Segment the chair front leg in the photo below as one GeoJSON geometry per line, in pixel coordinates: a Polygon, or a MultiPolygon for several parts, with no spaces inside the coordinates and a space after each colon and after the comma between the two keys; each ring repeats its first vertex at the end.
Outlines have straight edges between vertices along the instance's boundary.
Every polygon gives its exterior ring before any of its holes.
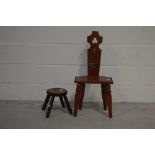
{"type": "Polygon", "coordinates": [[[80,99],[79,108],[81,111],[82,107],[83,101],[85,90],[85,84],[81,84],[81,94],[80,99]]]}
{"type": "Polygon", "coordinates": [[[81,100],[82,84],[78,83],[76,87],[76,90],[74,104],[74,117],[78,116],[77,115],[79,104],[81,100]]]}
{"type": "Polygon", "coordinates": [[[106,87],[105,89],[103,84],[101,84],[101,91],[103,103],[104,110],[107,110],[107,96],[105,91],[106,87]]]}
{"type": "Polygon", "coordinates": [[[107,97],[107,101],[108,111],[109,118],[112,118],[112,101],[111,88],[110,84],[106,84],[108,85],[105,85],[105,93],[107,97]]]}

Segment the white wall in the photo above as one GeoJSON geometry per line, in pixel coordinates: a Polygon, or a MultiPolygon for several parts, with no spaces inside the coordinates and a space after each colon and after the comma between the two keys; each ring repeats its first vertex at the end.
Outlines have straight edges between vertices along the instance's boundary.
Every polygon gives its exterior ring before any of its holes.
{"type": "MultiPolygon", "coordinates": [[[[98,30],[104,39],[104,43],[100,46],[103,51],[102,56],[100,75],[112,76],[115,84],[112,86],[113,102],[155,102],[155,27],[0,27],[0,99],[9,100],[44,100],[45,94],[45,90],[50,87],[63,87],[68,89],[70,101],[74,99],[75,88],[74,81],[74,77],[78,75],[86,75],[86,50],[89,46],[86,41],[86,37],[90,34],[92,30],[98,30]]],[[[85,97],[84,101],[101,101],[100,86],[98,85],[87,85],[85,97]]]]}

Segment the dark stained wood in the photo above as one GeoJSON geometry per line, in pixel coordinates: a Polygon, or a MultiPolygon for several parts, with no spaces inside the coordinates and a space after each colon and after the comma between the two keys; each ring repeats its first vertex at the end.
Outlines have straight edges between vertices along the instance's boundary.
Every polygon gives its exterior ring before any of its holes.
{"type": "Polygon", "coordinates": [[[47,90],[47,94],[52,95],[50,94],[58,96],[60,95],[67,94],[67,90],[63,88],[51,88],[47,90]]]}
{"type": "Polygon", "coordinates": [[[65,108],[65,103],[64,105],[63,97],[61,96],[59,96],[59,98],[61,102],[62,107],[65,108]]]}
{"type": "Polygon", "coordinates": [[[45,110],[49,101],[50,97],[51,96],[47,94],[47,95],[44,102],[42,109],[43,110],[45,110]]]}
{"type": "Polygon", "coordinates": [[[87,37],[87,40],[89,44],[90,42],[90,47],[87,51],[87,56],[88,60],[87,61],[88,65],[87,63],[88,69],[88,76],[98,76],[99,74],[100,67],[101,53],[101,49],[99,48],[99,44],[103,43],[102,42],[103,37],[101,37],[97,31],[93,31],[91,35],[87,37]]]}
{"type": "Polygon", "coordinates": [[[107,97],[105,93],[104,92],[105,89],[103,84],[101,84],[101,90],[103,103],[104,110],[107,110],[107,97]]]}
{"type": "Polygon", "coordinates": [[[87,66],[88,64],[88,76],[99,76],[100,65],[101,55],[101,50],[96,46],[91,46],[90,49],[88,49],[87,53],[88,57],[87,64],[88,62],[87,66]]]}
{"type": "Polygon", "coordinates": [[[92,31],[92,34],[91,35],[87,37],[87,42],[91,44],[92,45],[98,45],[102,43],[103,39],[103,37],[99,35],[99,32],[97,31],[92,31]],[[95,37],[96,39],[97,40],[94,39],[95,37]],[[97,41],[97,42],[94,41],[98,40],[97,41]]]}
{"type": "Polygon", "coordinates": [[[74,105],[74,115],[76,118],[78,110],[80,101],[81,101],[82,85],[83,84],[77,83],[75,96],[74,105]]]}
{"type": "Polygon", "coordinates": [[[66,95],[63,96],[68,110],[71,115],[73,114],[72,111],[71,106],[70,108],[70,104],[66,95]]]}
{"type": "Polygon", "coordinates": [[[55,96],[52,96],[50,101],[50,105],[48,107],[46,115],[47,119],[49,117],[51,110],[52,109],[55,96]]]}
{"type": "Polygon", "coordinates": [[[99,76],[81,76],[79,77],[75,77],[75,81],[73,82],[78,83],[91,83],[94,84],[92,83],[97,84],[107,84],[105,83],[109,84],[113,84],[113,81],[111,77],[99,76]]]}
{"type": "Polygon", "coordinates": [[[59,97],[62,107],[65,108],[65,105],[66,103],[66,106],[70,114],[72,114],[72,110],[70,106],[70,104],[67,97],[67,90],[63,88],[51,88],[47,90],[47,95],[45,101],[43,105],[42,110],[45,110],[49,101],[50,97],[51,98],[50,103],[48,106],[47,112],[46,115],[47,119],[50,115],[50,113],[53,106],[54,99],[55,97],[59,97]],[[64,105],[64,100],[65,102],[65,103],[64,105]]]}
{"type": "Polygon", "coordinates": [[[106,102],[105,102],[108,108],[108,112],[109,118],[112,118],[112,101],[111,90],[111,86],[108,84],[107,84],[103,86],[103,94],[106,96],[104,96],[106,100],[106,102]]]}
{"type": "Polygon", "coordinates": [[[80,111],[82,109],[82,105],[85,91],[85,84],[81,84],[81,95],[80,93],[81,97],[80,95],[79,109],[80,111]]]}
{"type": "Polygon", "coordinates": [[[86,83],[97,84],[101,84],[101,91],[103,102],[103,106],[105,111],[108,107],[108,112],[109,118],[112,118],[112,101],[111,88],[111,84],[113,84],[113,81],[111,77],[101,76],[99,76],[100,67],[101,55],[101,49],[99,48],[99,44],[101,44],[103,40],[103,37],[99,35],[100,34],[96,31],[93,31],[91,35],[87,37],[87,42],[90,43],[90,47],[87,51],[87,57],[88,75],[86,76],[76,76],[74,82],[77,83],[76,91],[75,95],[74,106],[74,114],[75,118],[77,116],[78,108],[81,109],[82,107],[83,97],[84,99],[85,85],[86,83]]]}

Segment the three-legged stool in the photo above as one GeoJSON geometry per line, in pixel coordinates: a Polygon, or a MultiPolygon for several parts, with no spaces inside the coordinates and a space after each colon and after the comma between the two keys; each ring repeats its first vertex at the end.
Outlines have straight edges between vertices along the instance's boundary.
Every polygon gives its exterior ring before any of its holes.
{"type": "Polygon", "coordinates": [[[46,115],[47,119],[49,117],[51,110],[53,106],[53,104],[55,97],[59,97],[59,98],[61,102],[62,107],[65,108],[65,104],[66,102],[66,106],[70,114],[72,115],[72,110],[70,106],[70,104],[67,97],[67,90],[63,88],[51,88],[47,90],[47,94],[46,98],[42,107],[42,110],[45,110],[47,106],[48,102],[49,104],[46,115]],[[50,99],[50,104],[49,102],[50,99]]]}

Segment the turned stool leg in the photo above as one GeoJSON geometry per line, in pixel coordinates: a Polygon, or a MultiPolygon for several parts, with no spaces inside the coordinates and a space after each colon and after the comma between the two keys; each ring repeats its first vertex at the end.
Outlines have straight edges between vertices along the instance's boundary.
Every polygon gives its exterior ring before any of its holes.
{"type": "Polygon", "coordinates": [[[46,117],[48,118],[50,114],[51,110],[52,109],[55,96],[52,96],[50,102],[50,104],[47,110],[46,117]]]}
{"type": "Polygon", "coordinates": [[[111,88],[110,84],[108,84],[108,86],[107,84],[105,88],[106,88],[107,104],[108,108],[108,112],[109,118],[112,118],[112,101],[111,88]]]}
{"type": "Polygon", "coordinates": [[[70,104],[66,95],[64,95],[64,99],[66,103],[67,108],[70,114],[72,115],[72,110],[70,106],[70,104]]]}
{"type": "Polygon", "coordinates": [[[79,83],[78,82],[76,89],[75,97],[74,104],[74,117],[78,116],[77,115],[79,105],[81,98],[81,89],[82,85],[79,83]]]}
{"type": "Polygon", "coordinates": [[[63,108],[65,108],[65,103],[64,105],[63,97],[61,96],[59,96],[60,101],[63,108]]]}
{"type": "Polygon", "coordinates": [[[101,84],[101,91],[103,102],[104,111],[105,110],[107,110],[107,102],[106,104],[107,100],[106,97],[106,93],[104,93],[104,89],[105,89],[103,84],[101,84]]]}
{"type": "Polygon", "coordinates": [[[79,108],[81,111],[82,107],[83,101],[85,90],[85,84],[81,84],[81,94],[80,99],[79,108]]]}
{"type": "Polygon", "coordinates": [[[49,101],[50,97],[51,96],[47,94],[46,98],[43,105],[42,110],[45,110],[49,101]]]}

